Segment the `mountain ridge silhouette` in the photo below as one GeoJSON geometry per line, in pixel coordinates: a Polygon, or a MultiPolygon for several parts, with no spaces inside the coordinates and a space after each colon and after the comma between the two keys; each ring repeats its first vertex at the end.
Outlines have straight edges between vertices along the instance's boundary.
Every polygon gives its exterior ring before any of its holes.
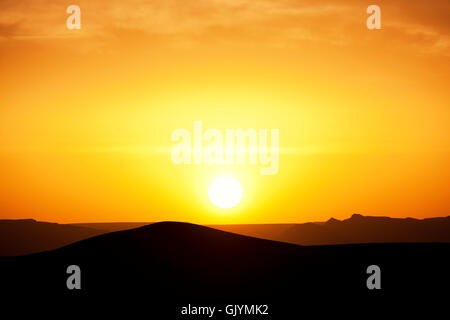
{"type": "MultiPolygon", "coordinates": [[[[325,222],[311,222],[299,224],[247,224],[225,225],[208,225],[212,228],[258,238],[285,242],[302,245],[323,245],[363,243],[398,242],[450,242],[450,217],[441,217],[421,219],[364,216],[359,214],[354,214],[350,217],[343,220],[332,218],[325,222]]],[[[62,224],[37,221],[33,219],[21,219],[19,220],[0,220],[0,256],[15,256],[52,250],[81,240],[105,233],[136,228],[148,224],[139,222],[127,223],[92,223],[62,224]]]]}
{"type": "Polygon", "coordinates": [[[42,300],[67,304],[82,308],[92,303],[110,305],[113,300],[126,309],[136,305],[137,301],[152,304],[152,314],[157,314],[159,319],[176,319],[178,307],[189,303],[210,304],[250,303],[270,304],[275,319],[297,314],[298,300],[305,306],[320,301],[348,301],[373,304],[388,303],[400,297],[439,297],[440,289],[450,284],[447,272],[450,265],[445,254],[450,248],[450,243],[382,243],[347,245],[305,246],[249,237],[194,224],[177,222],[161,222],[133,229],[102,234],[54,250],[17,257],[0,257],[0,268],[2,277],[2,290],[11,298],[42,300]],[[382,271],[382,290],[367,290],[367,267],[374,264],[379,265],[382,271]],[[81,290],[68,290],[66,286],[67,268],[71,265],[78,265],[81,270],[81,290]]]}

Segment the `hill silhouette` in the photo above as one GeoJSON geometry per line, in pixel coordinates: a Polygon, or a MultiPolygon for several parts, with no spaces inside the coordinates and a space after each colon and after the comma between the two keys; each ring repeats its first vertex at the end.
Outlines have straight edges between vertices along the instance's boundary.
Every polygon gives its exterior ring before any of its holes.
{"type": "Polygon", "coordinates": [[[132,229],[151,224],[150,222],[110,222],[108,223],[79,223],[69,224],[69,225],[89,228],[93,229],[102,230],[106,232],[112,232],[125,230],[132,229]]]}
{"type": "Polygon", "coordinates": [[[354,214],[349,218],[341,221],[337,219],[332,218],[325,222],[312,222],[300,224],[237,225],[222,225],[210,226],[218,229],[250,236],[292,243],[302,245],[324,245],[370,243],[419,242],[450,242],[450,217],[442,217],[422,219],[365,216],[358,214],[354,214]]]}
{"type": "MultiPolygon", "coordinates": [[[[417,242],[450,242],[450,217],[419,219],[405,218],[373,217],[354,214],[349,218],[342,221],[332,218],[326,222],[295,224],[245,224],[223,225],[210,225],[212,228],[253,237],[302,245],[330,245],[339,244],[417,242]]],[[[51,250],[85,239],[98,235],[106,233],[131,229],[150,224],[141,222],[115,223],[90,223],[62,224],[43,222],[29,219],[25,220],[0,220],[0,256],[11,256],[28,254],[51,250]]]]}
{"type": "Polygon", "coordinates": [[[180,305],[192,303],[210,303],[221,304],[246,303],[269,304],[275,319],[283,319],[282,315],[296,315],[299,300],[306,306],[310,303],[332,301],[364,301],[376,304],[407,296],[440,298],[440,289],[450,285],[448,271],[450,265],[446,256],[450,248],[450,243],[396,243],[325,246],[302,246],[253,238],[186,223],[164,222],[129,230],[110,233],[88,239],[51,251],[19,257],[0,257],[0,267],[3,275],[2,288],[11,297],[18,295],[23,299],[25,295],[50,301],[61,300],[81,306],[90,301],[110,303],[117,300],[124,306],[130,306],[143,299],[152,306],[152,312],[162,315],[157,319],[175,319],[179,314],[180,305]],[[82,290],[71,290],[66,289],[66,268],[73,264],[79,265],[82,271],[82,290]],[[382,271],[382,290],[368,290],[366,286],[366,268],[373,264],[379,265],[382,271]]]}
{"type": "Polygon", "coordinates": [[[40,252],[48,250],[52,250],[80,240],[92,237],[108,231],[84,227],[45,222],[41,222],[31,219],[25,219],[23,220],[0,220],[0,256],[14,256],[40,252]]]}
{"type": "Polygon", "coordinates": [[[276,240],[305,245],[351,244],[360,243],[427,242],[450,242],[450,217],[420,219],[406,218],[374,217],[357,214],[353,214],[350,218],[341,221],[332,218],[325,223],[310,223],[294,225],[282,232],[276,240]]]}

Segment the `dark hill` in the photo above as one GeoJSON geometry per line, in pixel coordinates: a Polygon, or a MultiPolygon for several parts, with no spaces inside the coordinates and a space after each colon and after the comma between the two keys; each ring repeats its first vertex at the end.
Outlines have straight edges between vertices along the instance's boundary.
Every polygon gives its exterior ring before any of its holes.
{"type": "Polygon", "coordinates": [[[281,314],[294,314],[299,302],[305,307],[312,303],[332,301],[356,301],[379,304],[404,297],[440,297],[439,289],[449,287],[448,271],[450,266],[447,260],[450,244],[431,243],[342,245],[305,247],[284,243],[247,237],[192,224],[165,222],[130,230],[111,233],[84,240],[56,250],[22,257],[0,257],[0,266],[3,277],[2,290],[10,296],[27,296],[48,301],[64,301],[81,307],[86,303],[119,301],[124,306],[131,306],[143,300],[159,315],[158,319],[176,319],[181,305],[197,303],[223,305],[237,303],[270,304],[274,319],[282,319],[281,314]],[[380,265],[382,272],[382,291],[371,291],[366,288],[367,267],[373,264],[380,265]],[[80,265],[82,272],[82,289],[71,291],[66,288],[66,268],[72,264],[80,265]]]}
{"type": "MultiPolygon", "coordinates": [[[[432,218],[420,220],[411,218],[403,219],[383,217],[375,217],[354,215],[350,218],[341,221],[331,218],[327,222],[296,224],[248,224],[226,225],[211,225],[212,228],[248,236],[303,245],[318,245],[399,242],[450,242],[450,217],[432,218]]],[[[145,225],[145,223],[101,223],[63,224],[40,222],[30,220],[0,220],[0,256],[8,256],[21,255],[51,250],[88,238],[101,234],[135,228],[145,225]]]]}

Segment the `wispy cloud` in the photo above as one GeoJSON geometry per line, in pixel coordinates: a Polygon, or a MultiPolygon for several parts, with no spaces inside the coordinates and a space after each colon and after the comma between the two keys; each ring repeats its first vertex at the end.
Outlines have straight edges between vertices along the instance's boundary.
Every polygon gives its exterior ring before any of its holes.
{"type": "MultiPolygon", "coordinates": [[[[321,42],[337,46],[366,41],[359,36],[364,29],[367,3],[360,0],[342,2],[329,0],[320,1],[300,0],[200,0],[192,1],[170,0],[130,0],[126,2],[117,0],[104,1],[96,0],[84,0],[74,1],[82,8],[82,30],[72,33],[65,29],[66,12],[67,2],[44,0],[3,0],[0,4],[0,38],[9,40],[41,38],[54,39],[74,36],[87,38],[94,37],[98,43],[104,44],[113,39],[140,36],[142,40],[149,40],[157,43],[177,46],[194,45],[203,42],[223,43],[229,45],[242,45],[250,42],[276,47],[291,46],[296,42],[300,47],[303,42],[321,42]]],[[[450,14],[450,8],[447,0],[439,0],[432,3],[420,1],[400,1],[395,3],[380,1],[385,37],[390,37],[389,28],[402,34],[405,39],[397,39],[404,46],[420,46],[423,53],[448,55],[449,48],[448,21],[450,14]]]]}

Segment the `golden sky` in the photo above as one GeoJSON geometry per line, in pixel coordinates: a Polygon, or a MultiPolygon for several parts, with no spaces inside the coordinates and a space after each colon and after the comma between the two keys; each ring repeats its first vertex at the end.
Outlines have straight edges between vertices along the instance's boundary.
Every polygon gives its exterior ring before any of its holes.
{"type": "Polygon", "coordinates": [[[347,217],[354,213],[418,218],[450,215],[450,98],[450,3],[446,0],[428,1],[368,1],[224,0],[152,0],[109,1],[1,0],[0,10],[0,218],[29,218],[59,222],[180,220],[201,223],[264,223],[313,221],[347,217]],[[259,165],[176,165],[170,160],[171,134],[177,127],[192,130],[193,120],[202,120],[204,128],[280,129],[280,150],[279,173],[271,176],[259,175],[259,165]],[[208,200],[208,186],[213,178],[223,174],[235,176],[242,185],[244,195],[240,204],[233,209],[218,209],[208,200]],[[366,7],[375,3],[381,7],[382,30],[368,30],[366,7]],[[81,7],[82,30],[68,30],[66,9],[72,3],[81,7]]]}

